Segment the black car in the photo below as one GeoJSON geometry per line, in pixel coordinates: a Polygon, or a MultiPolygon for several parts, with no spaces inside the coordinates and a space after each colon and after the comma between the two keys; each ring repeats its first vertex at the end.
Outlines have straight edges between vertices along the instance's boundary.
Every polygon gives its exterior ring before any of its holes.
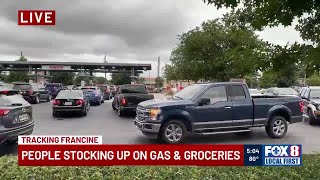
{"type": "Polygon", "coordinates": [[[117,111],[119,116],[123,116],[126,112],[133,111],[135,111],[139,103],[144,101],[154,99],[154,95],[153,94],[149,94],[145,87],[145,85],[134,84],[129,84],[125,85],[120,85],[112,103],[112,108],[117,111]]]}
{"type": "Polygon", "coordinates": [[[79,113],[83,116],[86,116],[88,111],[89,111],[90,107],[89,99],[84,94],[81,90],[62,90],[62,92],[61,90],[55,99],[54,99],[52,108],[54,118],[62,114],[60,113],[75,113],[73,112],[79,113]]]}
{"type": "Polygon", "coordinates": [[[49,91],[43,88],[41,89],[37,83],[32,83],[18,82],[14,82],[12,87],[15,91],[16,90],[20,91],[25,100],[26,100],[30,103],[37,104],[41,102],[39,101],[51,101],[51,95],[49,91]]]}
{"type": "Polygon", "coordinates": [[[32,107],[16,90],[0,88],[0,144],[4,143],[9,144],[16,143],[19,135],[28,135],[33,132],[34,124],[32,113],[32,107]]]}
{"type": "Polygon", "coordinates": [[[103,98],[104,100],[108,100],[112,99],[113,95],[111,89],[109,85],[98,85],[98,86],[102,92],[103,94],[103,98]]]}
{"type": "Polygon", "coordinates": [[[312,125],[317,124],[315,123],[320,122],[320,87],[315,86],[311,86],[309,87],[304,87],[300,90],[299,95],[303,100],[304,112],[304,116],[309,118],[309,124],[312,125]]]}

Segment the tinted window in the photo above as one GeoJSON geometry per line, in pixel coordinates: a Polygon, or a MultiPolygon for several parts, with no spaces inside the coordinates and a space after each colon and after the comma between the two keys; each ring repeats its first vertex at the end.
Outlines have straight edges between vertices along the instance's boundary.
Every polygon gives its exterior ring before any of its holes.
{"type": "Polygon", "coordinates": [[[27,84],[14,84],[12,88],[16,90],[27,90],[31,89],[31,85],[27,84]]]}
{"type": "Polygon", "coordinates": [[[294,89],[290,88],[280,88],[275,92],[278,92],[279,95],[297,95],[298,94],[294,89]]]}
{"type": "Polygon", "coordinates": [[[74,99],[81,99],[83,97],[83,93],[81,91],[77,91],[63,90],[64,91],[60,91],[57,97],[57,99],[67,99],[65,98],[74,99]]]}
{"type": "Polygon", "coordinates": [[[147,92],[144,85],[127,85],[123,86],[119,89],[121,89],[121,93],[147,93],[147,92]]]}
{"type": "Polygon", "coordinates": [[[226,88],[223,86],[215,86],[217,87],[213,87],[207,90],[202,96],[202,98],[209,98],[210,100],[210,104],[216,104],[214,103],[222,101],[226,101],[228,100],[227,97],[226,88]]]}
{"type": "Polygon", "coordinates": [[[233,101],[242,100],[244,100],[246,98],[244,90],[242,86],[240,85],[232,85],[231,87],[230,85],[230,90],[231,98],[233,101]]]}
{"type": "Polygon", "coordinates": [[[310,99],[320,99],[320,89],[312,89],[310,93],[310,99]]]}
{"type": "Polygon", "coordinates": [[[262,94],[259,90],[255,89],[249,89],[250,94],[262,94]]]}
{"type": "Polygon", "coordinates": [[[21,95],[14,95],[8,96],[4,95],[0,95],[0,106],[9,106],[13,104],[22,103],[20,104],[25,105],[29,104],[28,102],[21,97],[21,95]]]}
{"type": "Polygon", "coordinates": [[[177,93],[172,97],[176,98],[174,97],[181,99],[191,99],[195,96],[202,90],[206,87],[207,87],[207,85],[203,85],[195,84],[196,85],[191,85],[185,88],[177,93]]]}

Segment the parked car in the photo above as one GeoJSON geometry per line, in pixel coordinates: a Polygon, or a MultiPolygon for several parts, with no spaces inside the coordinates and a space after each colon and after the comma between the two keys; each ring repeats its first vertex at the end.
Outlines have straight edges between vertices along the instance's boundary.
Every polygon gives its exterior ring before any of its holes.
{"type": "Polygon", "coordinates": [[[82,89],[83,93],[89,98],[89,101],[91,105],[95,104],[97,105],[101,105],[101,103],[104,103],[104,98],[103,100],[102,92],[100,90],[90,89],[82,89]]]}
{"type": "Polygon", "coordinates": [[[298,96],[298,92],[291,88],[270,88],[263,94],[268,95],[272,95],[287,96],[298,96]]]}
{"type": "Polygon", "coordinates": [[[308,87],[303,87],[300,92],[300,96],[303,100],[304,110],[304,114],[308,119],[309,117],[309,123],[310,125],[314,125],[315,123],[320,122],[320,87],[318,86],[312,86],[308,87]]]}
{"type": "Polygon", "coordinates": [[[250,96],[247,85],[243,83],[230,82],[224,83],[193,84],[174,95],[172,99],[162,100],[154,100],[141,102],[137,108],[137,114],[134,123],[137,128],[146,136],[160,138],[164,143],[174,144],[183,142],[189,134],[207,135],[212,134],[236,133],[251,132],[250,128],[257,127],[265,127],[267,134],[273,138],[280,138],[284,137],[288,130],[288,124],[296,123],[302,121],[302,99],[297,96],[271,96],[267,97],[263,96],[250,96]]]}
{"type": "Polygon", "coordinates": [[[137,106],[139,103],[147,100],[154,99],[154,95],[153,94],[149,94],[144,85],[134,84],[126,84],[128,85],[123,85],[119,86],[118,92],[116,94],[113,100],[112,104],[112,108],[117,111],[119,116],[123,116],[126,112],[131,111],[135,111],[137,106]]]}
{"type": "Polygon", "coordinates": [[[0,82],[0,87],[2,87],[10,89],[12,88],[12,84],[8,84],[3,82],[0,82]]]}
{"type": "Polygon", "coordinates": [[[255,96],[264,95],[257,89],[249,89],[249,92],[251,96],[255,96]]]}
{"type": "Polygon", "coordinates": [[[17,90],[8,89],[0,86],[0,123],[1,121],[0,130],[0,144],[12,144],[16,143],[19,135],[28,135],[33,133],[34,123],[32,113],[32,108],[30,104],[19,94],[17,90]]]}
{"type": "Polygon", "coordinates": [[[41,102],[39,101],[51,101],[51,96],[50,92],[45,89],[43,89],[39,88],[39,84],[35,83],[16,82],[14,82],[12,88],[16,90],[20,91],[20,92],[25,100],[26,100],[30,103],[37,104],[41,102]]]}
{"type": "Polygon", "coordinates": [[[103,98],[104,100],[108,100],[112,99],[113,96],[109,85],[100,85],[98,86],[103,94],[103,98]]]}
{"type": "Polygon", "coordinates": [[[45,87],[46,90],[50,91],[51,97],[54,99],[60,91],[65,89],[62,83],[47,83],[45,87]]]}
{"type": "Polygon", "coordinates": [[[79,113],[83,116],[86,116],[90,108],[90,105],[89,100],[81,90],[63,90],[61,91],[60,91],[56,98],[53,100],[52,113],[54,117],[61,115],[61,113],[75,113],[73,112],[79,113]]]}
{"type": "Polygon", "coordinates": [[[110,85],[110,90],[113,98],[115,95],[116,95],[118,87],[114,85],[110,85]]]}

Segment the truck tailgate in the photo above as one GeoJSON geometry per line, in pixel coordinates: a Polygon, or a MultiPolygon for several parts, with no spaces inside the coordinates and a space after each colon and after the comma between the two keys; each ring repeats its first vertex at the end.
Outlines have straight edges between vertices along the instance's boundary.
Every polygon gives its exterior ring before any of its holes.
{"type": "Polygon", "coordinates": [[[152,94],[148,94],[132,93],[125,93],[127,94],[122,94],[123,96],[126,100],[128,105],[131,106],[135,106],[139,104],[139,103],[147,100],[154,99],[154,95],[152,94]]]}

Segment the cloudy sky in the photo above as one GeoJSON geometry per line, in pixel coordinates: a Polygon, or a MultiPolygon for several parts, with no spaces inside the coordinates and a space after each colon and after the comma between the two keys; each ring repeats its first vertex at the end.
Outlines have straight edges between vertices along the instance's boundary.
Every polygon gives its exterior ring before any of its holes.
{"type": "MultiPolygon", "coordinates": [[[[1,0],[0,13],[0,60],[14,60],[18,58],[21,50],[26,57],[31,61],[44,61],[103,62],[104,53],[107,52],[107,62],[119,63],[123,62],[128,63],[132,62],[137,63],[151,63],[153,70],[143,74],[147,77],[156,75],[157,57],[161,56],[161,66],[168,62],[172,48],[176,46],[177,42],[176,37],[181,34],[198,25],[205,20],[217,18],[228,10],[218,10],[213,6],[208,6],[200,0],[103,0],[96,1],[90,0],[29,0],[25,1],[17,0],[1,0]],[[25,26],[17,26],[17,10],[40,9],[56,10],[56,26],[45,27],[25,26]]],[[[279,27],[265,30],[264,32],[258,32],[261,38],[277,44],[283,44],[296,41],[301,42],[299,35],[292,27],[286,28],[279,27]]]]}

